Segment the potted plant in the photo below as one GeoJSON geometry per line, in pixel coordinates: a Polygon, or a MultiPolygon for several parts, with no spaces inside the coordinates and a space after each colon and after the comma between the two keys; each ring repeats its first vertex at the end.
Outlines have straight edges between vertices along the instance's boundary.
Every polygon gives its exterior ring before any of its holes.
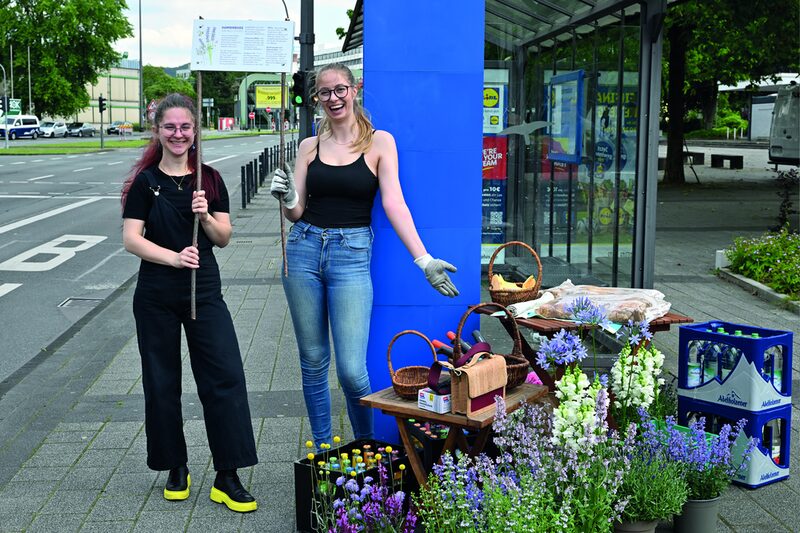
{"type": "Polygon", "coordinates": [[[680,513],[688,497],[688,488],[686,480],[682,476],[681,465],[661,455],[651,455],[640,440],[623,477],[622,485],[618,495],[621,500],[627,500],[619,521],[615,525],[615,532],[630,532],[653,533],[659,521],[668,520],[674,515],[680,513]]]}
{"type": "Polygon", "coordinates": [[[640,411],[642,418],[642,441],[651,455],[661,455],[679,465],[683,477],[686,481],[688,490],[688,498],[680,514],[674,518],[674,531],[685,533],[715,531],[720,497],[740,468],[746,468],[751,453],[757,441],[750,439],[742,455],[742,460],[740,464],[733,460],[731,450],[738,436],[743,430],[746,420],[742,419],[733,427],[726,423],[717,435],[705,432],[705,419],[701,417],[690,424],[688,428],[676,424],[673,417],[667,417],[664,423],[660,424],[650,418],[644,411],[640,411]]]}

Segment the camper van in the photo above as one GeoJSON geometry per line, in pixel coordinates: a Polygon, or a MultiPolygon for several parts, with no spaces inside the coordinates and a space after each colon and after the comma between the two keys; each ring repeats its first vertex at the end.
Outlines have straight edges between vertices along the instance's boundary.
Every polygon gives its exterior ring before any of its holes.
{"type": "Polygon", "coordinates": [[[31,115],[18,115],[12,116],[0,117],[0,138],[4,138],[7,133],[9,139],[15,139],[21,137],[30,137],[35,140],[40,134],[38,117],[31,115]]]}
{"type": "Polygon", "coordinates": [[[800,85],[793,82],[787,86],[779,87],[773,110],[769,143],[769,159],[771,163],[780,164],[800,165],[800,85]]]}

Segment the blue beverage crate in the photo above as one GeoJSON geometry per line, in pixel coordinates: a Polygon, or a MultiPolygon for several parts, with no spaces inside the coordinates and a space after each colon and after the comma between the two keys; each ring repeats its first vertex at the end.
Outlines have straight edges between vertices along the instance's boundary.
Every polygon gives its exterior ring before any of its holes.
{"type": "Polygon", "coordinates": [[[734,426],[742,417],[747,420],[743,433],[735,441],[732,451],[733,464],[741,464],[741,456],[749,438],[756,438],[758,442],[751,455],[751,459],[746,467],[738,471],[733,482],[750,488],[755,488],[788,478],[790,467],[790,445],[792,410],[792,405],[760,411],[756,413],[745,410],[732,408],[727,406],[678,397],[678,424],[687,425],[696,417],[706,417],[706,431],[717,434],[724,423],[734,426]],[[776,421],[780,431],[779,437],[770,434],[771,428],[766,425],[772,421],[776,421]]]}
{"type": "MultiPolygon", "coordinates": [[[[790,406],[792,398],[791,389],[792,352],[793,332],[781,331],[716,321],[679,326],[678,396],[732,407],[753,412],[780,407],[790,406]],[[699,385],[692,386],[689,365],[690,346],[694,343],[697,347],[706,347],[704,355],[714,357],[711,367],[717,369],[713,376],[706,374],[705,364],[699,370],[702,381],[699,385]],[[764,353],[774,347],[780,347],[783,359],[780,368],[774,369],[774,376],[780,375],[780,380],[764,375],[764,353]],[[723,376],[721,371],[726,355],[734,347],[741,354],[731,371],[723,376]],[[711,354],[711,347],[720,347],[716,354],[711,354]],[[716,332],[718,328],[723,328],[728,334],[716,332]],[[741,336],[734,335],[734,331],[741,331],[741,336]],[[753,333],[758,334],[758,338],[752,338],[753,333]]],[[[698,380],[696,368],[693,379],[698,380]]]]}

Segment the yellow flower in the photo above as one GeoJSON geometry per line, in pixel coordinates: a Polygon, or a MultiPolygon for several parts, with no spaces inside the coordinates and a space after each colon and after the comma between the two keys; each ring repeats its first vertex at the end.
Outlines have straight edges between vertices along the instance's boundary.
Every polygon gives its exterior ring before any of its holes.
{"type": "Polygon", "coordinates": [[[375,456],[375,459],[378,461],[380,461],[382,457],[383,456],[379,453],[378,452],[375,456]]]}
{"type": "Polygon", "coordinates": [[[350,472],[351,477],[356,477],[357,473],[355,470],[354,470],[350,472]]]}
{"type": "Polygon", "coordinates": [[[329,443],[323,443],[319,446],[323,449],[330,449],[330,447],[331,447],[329,443]]]}
{"type": "Polygon", "coordinates": [[[352,451],[353,455],[359,455],[361,452],[361,450],[357,449],[353,449],[352,451]]]}
{"type": "Polygon", "coordinates": [[[347,459],[349,457],[347,453],[341,453],[341,457],[344,459],[347,459]]]}
{"type": "Polygon", "coordinates": [[[392,451],[392,447],[387,445],[385,449],[386,453],[391,453],[392,451]]]}
{"type": "Polygon", "coordinates": [[[333,442],[339,444],[337,443],[341,442],[341,438],[338,436],[334,436],[333,438],[333,442]]]}
{"type": "Polygon", "coordinates": [[[307,440],[305,443],[305,446],[308,448],[312,448],[313,446],[313,442],[311,440],[307,440]]]}
{"type": "Polygon", "coordinates": [[[309,460],[313,460],[315,456],[314,453],[309,453],[308,452],[307,457],[309,460]]]}
{"type": "Polygon", "coordinates": [[[400,464],[398,468],[402,471],[405,470],[406,467],[405,464],[400,464]]]}
{"type": "Polygon", "coordinates": [[[317,465],[318,464],[320,466],[324,465],[327,463],[324,461],[318,461],[317,465]]]}

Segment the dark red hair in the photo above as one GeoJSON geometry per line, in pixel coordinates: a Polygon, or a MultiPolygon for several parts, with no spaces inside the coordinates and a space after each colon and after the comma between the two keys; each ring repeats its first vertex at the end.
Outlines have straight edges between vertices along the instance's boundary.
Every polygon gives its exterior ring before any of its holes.
{"type": "MultiPolygon", "coordinates": [[[[195,123],[197,115],[196,107],[190,98],[177,92],[167,96],[160,101],[156,109],[153,124],[152,135],[149,143],[144,149],[141,157],[133,165],[130,173],[123,182],[121,193],[121,202],[124,208],[128,193],[136,177],[146,169],[157,165],[162,157],[162,147],[157,136],[158,128],[165,112],[172,108],[182,108],[187,110],[195,123]]],[[[209,203],[219,197],[219,184],[220,174],[207,165],[203,164],[202,177],[202,187],[209,203]]],[[[192,174],[190,185],[194,189],[196,181],[196,146],[200,141],[200,129],[196,127],[195,136],[195,141],[189,151],[187,165],[192,174]]]]}

